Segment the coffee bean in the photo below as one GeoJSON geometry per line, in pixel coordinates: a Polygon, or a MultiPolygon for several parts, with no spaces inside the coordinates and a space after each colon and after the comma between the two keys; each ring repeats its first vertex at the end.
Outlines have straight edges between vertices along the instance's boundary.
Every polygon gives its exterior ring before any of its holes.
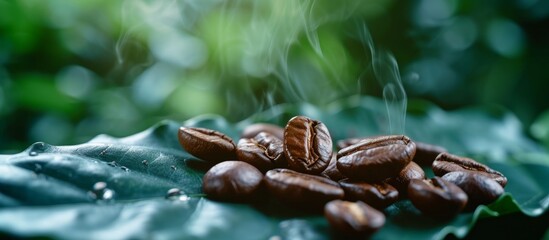
{"type": "Polygon", "coordinates": [[[405,197],[407,194],[408,185],[412,179],[417,179],[421,180],[425,178],[425,173],[421,167],[414,162],[412,160],[405,168],[401,170],[398,176],[388,179],[388,183],[395,187],[399,192],[401,196],[401,197],[405,197]]]}
{"type": "Polygon", "coordinates": [[[374,139],[381,137],[383,137],[383,135],[378,135],[374,136],[362,137],[354,138],[350,138],[344,139],[337,141],[337,146],[338,150],[340,150],[342,149],[358,143],[365,140],[374,139]]]}
{"type": "Polygon", "coordinates": [[[328,166],[320,175],[328,178],[332,180],[337,181],[341,180],[345,178],[346,177],[342,175],[337,168],[337,154],[334,153],[328,165],[328,166]]]}
{"type": "Polygon", "coordinates": [[[454,184],[439,177],[433,177],[435,178],[422,180],[413,178],[408,186],[408,196],[413,205],[424,214],[439,217],[450,217],[459,213],[465,206],[468,200],[467,194],[464,191],[454,184]]]}
{"type": "Polygon", "coordinates": [[[369,182],[378,182],[391,177],[397,176],[402,169],[411,161],[415,153],[415,145],[408,137],[401,135],[396,135],[392,136],[382,136],[363,140],[358,143],[343,149],[338,152],[338,157],[337,168],[342,174],[352,179],[359,180],[363,180],[369,182]]]}
{"type": "Polygon", "coordinates": [[[213,130],[202,128],[198,128],[180,127],[178,134],[178,139],[181,146],[190,154],[203,160],[215,163],[227,160],[236,160],[236,147],[232,139],[222,133],[213,130]]]}
{"type": "Polygon", "coordinates": [[[344,196],[344,192],[338,183],[324,177],[306,174],[288,169],[274,169],[267,172],[265,176],[265,182],[270,193],[276,198],[284,202],[299,206],[309,207],[313,209],[321,207],[329,201],[336,199],[342,199],[344,196]]]}
{"type": "Polygon", "coordinates": [[[279,167],[284,167],[287,165],[283,151],[283,142],[273,135],[265,132],[261,132],[252,138],[243,138],[239,140],[237,147],[237,156],[239,160],[246,162],[254,166],[263,172],[265,172],[271,169],[279,167]]]}
{"type": "Polygon", "coordinates": [[[324,208],[324,215],[331,227],[337,231],[338,235],[342,235],[348,237],[367,237],[381,228],[385,223],[385,218],[384,214],[377,210],[362,202],[352,202],[339,200],[335,200],[326,204],[324,208]]]}
{"type": "Polygon", "coordinates": [[[475,171],[458,171],[445,174],[443,177],[441,178],[456,185],[462,189],[466,193],[468,197],[468,202],[466,206],[466,210],[472,210],[479,205],[484,204],[488,204],[496,200],[500,196],[504,193],[503,187],[494,180],[486,175],[480,174],[475,171]]]}
{"type": "Polygon", "coordinates": [[[507,182],[507,178],[501,173],[497,171],[492,169],[487,166],[476,161],[472,159],[451,154],[447,153],[441,153],[436,158],[432,165],[433,172],[438,176],[442,176],[450,172],[457,171],[461,171],[465,170],[474,171],[478,173],[489,177],[499,183],[504,188],[507,182]]]}
{"type": "Polygon", "coordinates": [[[284,128],[281,127],[273,124],[263,123],[258,123],[250,125],[249,125],[242,130],[241,138],[252,138],[254,137],[261,132],[265,132],[270,134],[276,137],[282,141],[284,137],[284,128]]]}
{"type": "Polygon", "coordinates": [[[212,167],[203,177],[203,191],[209,198],[227,201],[236,201],[240,202],[245,201],[253,201],[262,184],[263,174],[250,164],[240,161],[224,161],[212,167]]]}
{"type": "Polygon", "coordinates": [[[414,141],[416,145],[416,153],[412,161],[413,161],[420,165],[421,166],[431,166],[436,157],[441,153],[446,152],[448,151],[444,148],[440,146],[414,141]]]}
{"type": "Polygon", "coordinates": [[[374,183],[358,182],[354,182],[348,179],[343,180],[339,181],[340,186],[342,187],[345,193],[345,199],[352,201],[362,201],[378,209],[383,209],[397,201],[399,196],[399,192],[394,187],[389,184],[384,182],[374,183]]]}
{"type": "Polygon", "coordinates": [[[321,172],[327,167],[332,156],[332,141],[328,130],[322,122],[302,116],[296,116],[289,120],[284,131],[284,151],[289,168],[296,171],[312,174],[317,174],[321,172]]]}
{"type": "Polygon", "coordinates": [[[346,139],[338,140],[336,145],[338,150],[340,150],[342,149],[358,143],[359,142],[367,138],[348,138],[346,139]]]}

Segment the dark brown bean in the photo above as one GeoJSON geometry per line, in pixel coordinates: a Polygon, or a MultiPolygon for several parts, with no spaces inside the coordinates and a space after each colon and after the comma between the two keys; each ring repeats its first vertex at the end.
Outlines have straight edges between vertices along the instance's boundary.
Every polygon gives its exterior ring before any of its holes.
{"type": "Polygon", "coordinates": [[[318,174],[324,170],[327,167],[332,156],[332,141],[328,130],[322,122],[302,116],[296,116],[289,120],[284,132],[284,150],[287,162],[290,169],[301,172],[311,174],[318,174]]]}
{"type": "Polygon", "coordinates": [[[262,184],[263,174],[250,164],[240,161],[225,161],[214,166],[203,176],[203,191],[209,198],[227,201],[252,201],[257,197],[256,194],[259,190],[262,184]]]}
{"type": "Polygon", "coordinates": [[[371,139],[375,139],[380,137],[384,137],[384,135],[377,135],[375,136],[362,137],[354,138],[350,138],[344,139],[337,141],[337,146],[338,150],[354,145],[362,141],[371,139]]]}
{"type": "Polygon", "coordinates": [[[332,154],[332,157],[328,166],[320,175],[328,178],[332,180],[337,181],[341,180],[345,178],[346,177],[342,175],[337,168],[337,154],[333,153],[335,154],[332,154]]]}
{"type": "Polygon", "coordinates": [[[340,150],[342,149],[358,143],[359,142],[367,138],[365,138],[365,137],[363,138],[350,138],[339,140],[336,145],[338,150],[340,150]]]}
{"type": "Polygon", "coordinates": [[[273,124],[265,123],[255,123],[257,124],[253,124],[246,126],[242,132],[241,137],[242,138],[252,138],[254,137],[261,132],[266,132],[276,137],[282,141],[284,137],[284,128],[281,127],[273,124]]]}
{"type": "Polygon", "coordinates": [[[433,172],[438,176],[442,176],[450,172],[467,170],[476,172],[487,176],[499,183],[503,188],[507,183],[507,178],[501,173],[497,171],[492,169],[487,166],[476,161],[470,158],[463,157],[455,155],[448,153],[440,153],[436,158],[432,165],[433,172]]]}
{"type": "Polygon", "coordinates": [[[348,237],[367,237],[381,228],[385,223],[385,218],[384,214],[377,210],[362,202],[353,202],[338,200],[334,200],[325,205],[324,210],[324,215],[331,227],[337,231],[338,235],[342,235],[348,237]]]}
{"type": "Polygon", "coordinates": [[[343,149],[338,152],[338,159],[337,166],[339,171],[344,175],[352,179],[359,180],[363,180],[369,182],[378,182],[388,178],[397,176],[402,169],[411,161],[415,153],[415,145],[408,137],[401,135],[395,135],[393,136],[385,136],[366,139],[356,144],[343,149]]]}
{"type": "Polygon", "coordinates": [[[503,187],[491,178],[487,176],[474,171],[458,171],[445,174],[443,177],[441,178],[456,185],[462,189],[466,193],[468,197],[468,202],[466,206],[466,210],[472,210],[479,205],[484,204],[488,204],[496,200],[500,196],[504,193],[503,187]]]}
{"type": "Polygon", "coordinates": [[[436,157],[441,153],[446,152],[448,151],[444,148],[440,146],[414,141],[416,145],[416,153],[412,161],[413,161],[420,165],[421,166],[431,166],[436,157]]]}
{"type": "Polygon", "coordinates": [[[345,199],[352,201],[362,201],[378,209],[383,209],[397,201],[399,196],[399,192],[394,187],[389,184],[384,182],[374,183],[358,182],[354,182],[347,179],[338,182],[345,192],[345,199]]]}
{"type": "Polygon", "coordinates": [[[388,179],[388,183],[395,187],[399,192],[401,196],[401,197],[405,197],[407,194],[408,185],[412,179],[417,179],[421,180],[425,178],[425,173],[421,167],[414,162],[412,160],[405,168],[401,170],[398,176],[388,179]]]}
{"type": "Polygon", "coordinates": [[[456,185],[439,177],[433,177],[435,178],[422,180],[418,179],[412,179],[408,187],[408,196],[413,205],[422,212],[427,215],[438,217],[450,217],[459,213],[466,205],[468,198],[466,193],[456,185]]]}
{"type": "Polygon", "coordinates": [[[213,130],[201,128],[197,128],[181,127],[178,132],[178,139],[181,146],[190,154],[203,160],[215,163],[227,160],[236,160],[236,147],[232,139],[222,133],[213,130]]]}
{"type": "Polygon", "coordinates": [[[286,162],[283,150],[283,145],[282,141],[273,135],[265,132],[261,132],[252,138],[244,138],[239,140],[237,147],[237,156],[239,160],[246,162],[254,166],[263,172],[265,172],[271,169],[279,167],[286,167],[286,162]]]}
{"type": "Polygon", "coordinates": [[[324,177],[306,174],[287,169],[274,169],[267,172],[265,176],[265,182],[270,193],[276,198],[284,202],[300,206],[310,207],[311,208],[316,209],[322,206],[329,201],[336,199],[342,199],[344,196],[344,192],[338,183],[324,177]]]}

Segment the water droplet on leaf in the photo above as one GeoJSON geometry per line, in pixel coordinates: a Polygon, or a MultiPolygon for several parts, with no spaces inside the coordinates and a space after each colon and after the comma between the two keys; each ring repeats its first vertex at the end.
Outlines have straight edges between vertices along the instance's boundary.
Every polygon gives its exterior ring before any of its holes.
{"type": "Polygon", "coordinates": [[[89,194],[93,199],[97,200],[108,201],[113,199],[115,195],[115,191],[111,189],[107,188],[107,184],[104,182],[96,182],[93,186],[93,190],[89,192],[89,194]]]}
{"type": "Polygon", "coordinates": [[[190,200],[190,197],[184,194],[180,189],[176,188],[172,188],[167,191],[165,198],[169,200],[176,201],[182,201],[184,202],[190,200]]]}
{"type": "Polygon", "coordinates": [[[50,146],[42,142],[38,142],[33,144],[28,148],[27,152],[28,151],[29,152],[29,156],[36,156],[40,153],[46,152],[44,151],[50,146]]]}
{"type": "Polygon", "coordinates": [[[93,186],[93,191],[96,192],[102,191],[106,189],[107,185],[105,182],[96,182],[93,186]]]}

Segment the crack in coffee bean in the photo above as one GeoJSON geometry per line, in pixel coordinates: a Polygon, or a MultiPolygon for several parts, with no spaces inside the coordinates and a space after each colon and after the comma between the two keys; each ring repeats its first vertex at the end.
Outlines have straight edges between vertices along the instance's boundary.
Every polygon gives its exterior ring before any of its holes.
{"type": "Polygon", "coordinates": [[[288,121],[284,133],[284,151],[289,168],[300,172],[312,174],[317,174],[323,171],[328,165],[332,155],[332,141],[328,130],[324,124],[319,121],[302,116],[296,116],[288,121]]]}
{"type": "Polygon", "coordinates": [[[442,176],[447,173],[457,171],[461,171],[465,170],[474,171],[480,174],[486,175],[497,182],[503,187],[507,184],[507,178],[501,173],[492,169],[487,166],[476,161],[470,158],[462,157],[448,153],[441,153],[436,158],[432,165],[433,172],[438,176],[442,176]]]}

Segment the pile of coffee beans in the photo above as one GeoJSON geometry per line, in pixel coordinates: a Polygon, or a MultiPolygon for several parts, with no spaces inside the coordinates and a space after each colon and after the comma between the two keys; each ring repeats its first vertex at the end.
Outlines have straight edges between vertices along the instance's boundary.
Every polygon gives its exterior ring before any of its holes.
{"type": "Polygon", "coordinates": [[[443,147],[413,141],[405,135],[394,135],[347,139],[336,142],[337,152],[333,152],[333,143],[328,129],[322,122],[303,116],[296,116],[289,120],[285,128],[274,125],[261,123],[248,126],[237,143],[224,134],[210,129],[181,127],[178,133],[179,142],[184,149],[194,156],[208,162],[212,165],[203,178],[203,191],[209,198],[223,201],[250,202],[266,192],[282,204],[312,211],[322,211],[332,228],[340,235],[355,237],[369,236],[383,226],[386,220],[382,210],[400,199],[408,198],[415,207],[424,214],[439,218],[450,218],[462,211],[472,210],[481,204],[491,203],[503,194],[507,180],[504,175],[472,159],[449,154],[443,147]],[[435,177],[427,180],[422,166],[432,168],[435,177]]]}

